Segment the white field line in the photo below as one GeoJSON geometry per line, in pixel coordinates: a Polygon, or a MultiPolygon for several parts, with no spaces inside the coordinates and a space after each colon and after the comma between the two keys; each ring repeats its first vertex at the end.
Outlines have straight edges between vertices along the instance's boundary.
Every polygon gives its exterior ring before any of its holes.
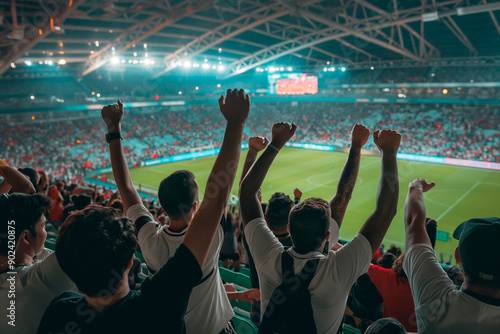
{"type": "Polygon", "coordinates": [[[473,190],[482,182],[478,181],[467,191],[458,199],[446,210],[435,220],[439,222],[446,214],[447,214],[456,206],[473,190]]]}

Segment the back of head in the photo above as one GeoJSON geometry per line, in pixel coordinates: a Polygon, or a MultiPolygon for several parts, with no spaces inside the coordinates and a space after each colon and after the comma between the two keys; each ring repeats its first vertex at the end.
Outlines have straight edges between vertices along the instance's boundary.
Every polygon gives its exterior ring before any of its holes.
{"type": "Polygon", "coordinates": [[[476,218],[470,219],[464,222],[457,227],[453,234],[454,238],[459,240],[458,249],[464,272],[464,275],[469,284],[481,287],[487,287],[491,289],[500,290],[500,218],[496,217],[489,217],[485,218],[476,218]]]}
{"type": "Polygon", "coordinates": [[[158,191],[158,196],[161,206],[170,218],[176,220],[181,218],[191,211],[192,206],[198,199],[198,185],[192,172],[185,170],[180,170],[171,174],[161,182],[158,191]]]}
{"type": "Polygon", "coordinates": [[[92,197],[87,195],[81,194],[83,195],[76,195],[72,197],[72,200],[74,204],[76,210],[82,210],[86,207],[91,204],[92,200],[92,197]]]}
{"type": "Polygon", "coordinates": [[[64,272],[68,275],[82,292],[89,296],[93,296],[113,295],[135,251],[137,242],[132,222],[120,212],[112,208],[93,205],[81,211],[77,211],[67,218],[61,228],[56,244],[56,255],[59,263],[64,272]]]}
{"type": "Polygon", "coordinates": [[[368,328],[364,334],[405,334],[407,333],[403,326],[400,322],[393,318],[383,318],[376,321],[371,325],[368,328]]]}
{"type": "Polygon", "coordinates": [[[283,227],[287,225],[290,212],[294,204],[293,200],[287,195],[281,192],[276,192],[278,193],[273,194],[266,207],[266,219],[271,229],[274,227],[283,227]]]}
{"type": "Polygon", "coordinates": [[[289,223],[290,233],[295,250],[299,253],[304,254],[318,249],[321,245],[328,232],[331,215],[329,204],[325,200],[318,198],[309,198],[294,206],[290,212],[289,223]]]}
{"type": "Polygon", "coordinates": [[[36,223],[40,220],[41,216],[50,208],[51,200],[42,194],[35,194],[31,195],[18,193],[14,193],[10,195],[2,194],[0,201],[0,216],[2,224],[2,231],[0,231],[0,254],[6,255],[8,252],[8,226],[16,227],[10,231],[14,231],[16,243],[20,234],[25,230],[30,231],[33,236],[36,237],[35,227],[36,223]],[[9,224],[10,220],[14,223],[9,224]]]}
{"type": "Polygon", "coordinates": [[[377,261],[377,265],[387,269],[391,269],[396,259],[396,257],[394,254],[387,252],[386,251],[377,261]]]}
{"type": "Polygon", "coordinates": [[[392,269],[398,276],[407,279],[407,276],[403,268],[403,266],[405,254],[402,254],[395,260],[393,264],[392,269]]]}

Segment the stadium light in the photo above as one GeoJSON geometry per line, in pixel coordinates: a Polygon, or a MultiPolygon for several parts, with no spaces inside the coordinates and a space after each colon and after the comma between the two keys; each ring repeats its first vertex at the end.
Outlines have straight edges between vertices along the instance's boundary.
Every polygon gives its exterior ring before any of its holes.
{"type": "Polygon", "coordinates": [[[332,63],[329,61],[327,61],[327,65],[330,65],[332,63]]]}
{"type": "Polygon", "coordinates": [[[198,92],[199,88],[198,86],[194,88],[196,89],[194,90],[197,90],[198,92]]]}
{"type": "Polygon", "coordinates": [[[447,89],[444,89],[443,88],[442,93],[446,95],[448,92],[448,90],[447,89]]]}
{"type": "Polygon", "coordinates": [[[135,57],[137,57],[137,52],[134,52],[133,55],[135,57]]]}
{"type": "Polygon", "coordinates": [[[294,69],[291,67],[287,67],[288,72],[289,71],[292,71],[294,69]]]}
{"type": "Polygon", "coordinates": [[[143,47],[145,48],[143,49],[147,49],[148,46],[147,43],[144,43],[143,47]]]}
{"type": "Polygon", "coordinates": [[[113,64],[118,64],[120,61],[118,57],[112,57],[111,62],[113,64]]]}
{"type": "Polygon", "coordinates": [[[34,100],[35,98],[34,94],[33,96],[32,94],[30,97],[31,100],[34,100]]]}
{"type": "Polygon", "coordinates": [[[148,58],[149,56],[148,52],[145,53],[145,58],[148,58]]]}
{"type": "Polygon", "coordinates": [[[205,69],[209,69],[210,67],[210,65],[206,63],[204,63],[203,65],[202,63],[202,68],[205,69]]]}
{"type": "Polygon", "coordinates": [[[325,67],[323,69],[324,72],[328,71],[328,69],[329,68],[325,67]]]}
{"type": "Polygon", "coordinates": [[[217,69],[219,70],[217,71],[224,71],[224,67],[225,68],[223,65],[219,65],[217,69]]]}
{"type": "Polygon", "coordinates": [[[213,69],[215,70],[217,68],[216,65],[213,65],[212,68],[213,69]]]}
{"type": "Polygon", "coordinates": [[[59,65],[65,65],[66,64],[66,60],[64,59],[59,59],[58,62],[59,65]]]}
{"type": "Polygon", "coordinates": [[[280,71],[284,71],[284,67],[280,67],[280,71]]]}
{"type": "Polygon", "coordinates": [[[341,69],[342,72],[345,72],[346,70],[345,66],[344,68],[343,66],[341,69]]]}
{"type": "Polygon", "coordinates": [[[221,86],[221,84],[217,84],[217,88],[220,88],[221,86]]]}
{"type": "Polygon", "coordinates": [[[191,62],[189,61],[185,61],[183,64],[184,67],[189,68],[191,67],[191,62]]]}
{"type": "Polygon", "coordinates": [[[100,43],[99,45],[99,41],[96,40],[95,42],[95,46],[98,47],[99,47],[100,43]]]}
{"type": "Polygon", "coordinates": [[[371,65],[370,70],[374,70],[374,67],[372,66],[371,65]]]}
{"type": "Polygon", "coordinates": [[[102,95],[99,93],[96,94],[97,98],[98,98],[102,95]]]}
{"type": "Polygon", "coordinates": [[[45,63],[42,61],[37,62],[41,65],[43,65],[45,63]]]}
{"type": "Polygon", "coordinates": [[[200,66],[200,64],[198,63],[193,63],[193,66],[191,67],[195,68],[199,68],[200,66]]]}
{"type": "Polygon", "coordinates": [[[182,91],[179,91],[178,94],[181,95],[182,95],[182,91]]]}
{"type": "Polygon", "coordinates": [[[53,61],[51,60],[50,60],[46,63],[50,66],[53,65],[53,61]]]}
{"type": "Polygon", "coordinates": [[[16,68],[15,62],[14,64],[13,62],[10,64],[11,68],[16,68]]]}

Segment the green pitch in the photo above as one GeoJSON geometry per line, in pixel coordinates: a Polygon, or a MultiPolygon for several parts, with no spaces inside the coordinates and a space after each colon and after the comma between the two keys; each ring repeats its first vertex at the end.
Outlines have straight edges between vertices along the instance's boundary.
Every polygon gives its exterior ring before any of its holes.
{"type": "MultiPolygon", "coordinates": [[[[500,216],[500,172],[480,169],[433,164],[400,160],[398,163],[400,184],[400,192],[397,215],[393,221],[384,241],[386,248],[393,243],[404,248],[404,232],[403,219],[404,205],[409,183],[418,177],[424,177],[437,183],[435,187],[424,195],[427,212],[427,216],[437,219],[439,229],[450,233],[449,241],[436,241],[436,254],[443,253],[444,260],[448,261],[458,243],[450,235],[457,225],[468,218],[477,217],[500,216]]],[[[318,197],[330,200],[335,193],[338,180],[348,154],[289,148],[285,148],[279,153],[262,186],[263,201],[267,201],[273,193],[279,191],[287,193],[293,198],[293,191],[297,186],[303,193],[303,198],[318,197]]],[[[341,238],[350,239],[355,235],[374,208],[380,173],[380,158],[373,156],[362,156],[359,177],[340,232],[341,238]]],[[[131,173],[134,185],[156,190],[161,180],[175,170],[188,169],[194,173],[200,186],[200,198],[203,193],[208,175],[216,157],[208,157],[199,159],[133,169],[131,173]]],[[[242,151],[236,183],[239,179],[246,151],[242,151]]],[[[238,190],[236,186],[231,191],[236,195],[238,190]]]]}

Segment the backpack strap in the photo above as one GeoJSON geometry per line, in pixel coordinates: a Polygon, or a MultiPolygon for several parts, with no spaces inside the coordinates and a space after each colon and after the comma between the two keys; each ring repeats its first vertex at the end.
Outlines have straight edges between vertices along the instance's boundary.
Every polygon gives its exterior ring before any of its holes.
{"type": "Polygon", "coordinates": [[[297,275],[295,275],[294,262],[293,258],[285,249],[282,253],[282,257],[281,261],[282,267],[282,277],[286,277],[290,275],[296,276],[300,278],[303,283],[303,287],[307,288],[314,277],[319,261],[319,259],[308,260],[304,266],[301,272],[297,275]]]}
{"type": "Polygon", "coordinates": [[[293,275],[295,274],[294,267],[294,263],[293,259],[289,253],[285,250],[282,253],[281,263],[282,265],[282,277],[285,277],[291,274],[293,275]]]}

